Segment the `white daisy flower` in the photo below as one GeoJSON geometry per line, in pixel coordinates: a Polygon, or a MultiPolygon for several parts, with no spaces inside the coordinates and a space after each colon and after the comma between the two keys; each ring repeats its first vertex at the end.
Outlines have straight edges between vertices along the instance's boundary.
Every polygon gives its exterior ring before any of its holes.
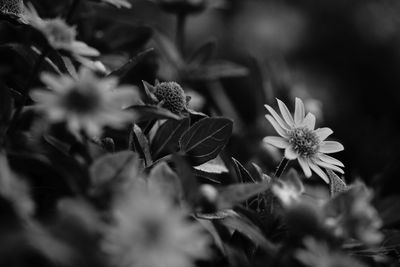
{"type": "Polygon", "coordinates": [[[41,75],[41,81],[51,89],[51,91],[39,89],[31,91],[31,98],[37,102],[36,107],[44,112],[51,123],[65,122],[69,131],[79,138],[81,132],[86,133],[89,137],[98,136],[100,135],[104,126],[108,126],[114,128],[120,128],[133,120],[135,114],[121,109],[128,106],[138,100],[139,94],[134,86],[117,86],[118,80],[115,78],[99,78],[89,69],[83,67],[78,71],[78,76],[76,80],[69,76],[65,75],[60,76],[47,73],[41,75]]]}
{"type": "Polygon", "coordinates": [[[115,266],[126,267],[188,267],[195,266],[194,261],[200,259],[207,259],[210,255],[210,240],[199,224],[187,220],[185,213],[178,207],[172,205],[170,200],[160,195],[149,194],[144,190],[136,190],[118,200],[114,209],[114,223],[107,232],[103,247],[105,252],[111,257],[112,262],[115,266]]]}
{"type": "Polygon", "coordinates": [[[93,48],[88,46],[86,43],[76,40],[77,33],[75,27],[68,25],[64,20],[60,18],[46,19],[42,19],[38,14],[32,4],[28,3],[28,4],[25,8],[23,18],[27,23],[42,33],[46,37],[49,44],[53,49],[66,51],[70,53],[72,57],[83,64],[89,66],[89,60],[85,57],[91,57],[100,55],[99,51],[93,48]]]}
{"type": "Polygon", "coordinates": [[[329,128],[321,128],[315,129],[316,118],[313,114],[309,113],[305,116],[305,108],[301,99],[296,97],[294,117],[292,116],[287,107],[281,100],[277,99],[278,105],[280,110],[281,116],[269,105],[265,105],[266,109],[269,111],[270,115],[266,115],[267,120],[269,121],[280,136],[266,136],[263,141],[278,148],[285,149],[284,155],[286,159],[291,160],[297,159],[306,177],[311,177],[313,171],[327,183],[329,183],[329,179],[327,175],[320,167],[328,169],[344,174],[340,167],[344,167],[343,163],[327,154],[338,152],[344,149],[343,145],[335,141],[326,141],[326,138],[334,132],[329,128]]]}

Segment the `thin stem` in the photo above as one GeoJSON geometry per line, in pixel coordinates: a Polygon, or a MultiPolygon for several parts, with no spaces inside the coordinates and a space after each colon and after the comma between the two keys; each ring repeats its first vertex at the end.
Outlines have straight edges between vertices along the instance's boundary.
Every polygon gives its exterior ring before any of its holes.
{"type": "Polygon", "coordinates": [[[7,132],[12,131],[13,131],[20,116],[24,107],[28,101],[29,97],[30,88],[36,76],[39,72],[43,63],[44,63],[46,57],[50,51],[50,50],[51,49],[47,48],[42,52],[41,52],[38,59],[33,67],[26,84],[24,90],[21,103],[17,109],[16,110],[11,120],[10,125],[7,131],[7,132]]]}
{"type": "Polygon", "coordinates": [[[182,12],[177,14],[177,19],[176,38],[176,44],[179,50],[182,54],[182,55],[184,54],[185,40],[185,31],[186,17],[186,13],[182,12]]]}
{"type": "Polygon", "coordinates": [[[275,174],[275,178],[279,178],[282,174],[286,168],[289,162],[289,160],[288,159],[284,157],[281,161],[276,170],[275,174]]]}
{"type": "Polygon", "coordinates": [[[69,25],[70,24],[74,14],[78,6],[79,6],[80,0],[73,0],[73,1],[70,7],[66,16],[66,21],[69,25]]]}

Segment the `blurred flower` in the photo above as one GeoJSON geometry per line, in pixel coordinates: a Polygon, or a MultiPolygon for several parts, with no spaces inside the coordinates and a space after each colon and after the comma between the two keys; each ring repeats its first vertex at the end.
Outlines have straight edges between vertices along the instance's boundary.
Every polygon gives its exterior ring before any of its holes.
{"type": "Polygon", "coordinates": [[[23,5],[23,1],[21,0],[1,0],[0,3],[0,13],[7,14],[11,14],[16,16],[20,16],[23,12],[24,7],[23,5]]]}
{"type": "Polygon", "coordinates": [[[111,226],[104,244],[104,249],[112,258],[116,266],[125,267],[183,267],[194,266],[193,261],[197,259],[204,259],[208,257],[209,250],[208,245],[209,240],[202,231],[201,226],[187,221],[183,212],[176,207],[172,206],[170,201],[158,194],[154,195],[148,194],[142,190],[127,194],[127,198],[122,198],[117,204],[115,208],[115,224],[111,226]]]}
{"type": "Polygon", "coordinates": [[[284,206],[289,206],[293,204],[299,203],[300,198],[305,189],[303,184],[299,178],[298,178],[297,174],[294,170],[290,170],[287,175],[283,176],[281,180],[276,180],[272,187],[272,191],[280,200],[284,206]]]}
{"type": "Polygon", "coordinates": [[[383,236],[379,229],[382,225],[382,222],[375,208],[371,205],[372,193],[364,184],[355,184],[348,190],[339,194],[325,205],[326,218],[325,222],[327,227],[331,228],[335,235],[347,238],[355,238],[368,245],[374,245],[378,243],[382,240],[383,236]]]}
{"type": "Polygon", "coordinates": [[[131,8],[131,3],[130,5],[129,1],[125,0],[102,0],[102,1],[110,4],[115,6],[119,8],[123,7],[127,8],[131,8]]]}
{"type": "Polygon", "coordinates": [[[267,119],[281,137],[276,137],[268,136],[264,138],[264,142],[285,150],[285,158],[292,160],[297,159],[307,178],[311,176],[313,171],[317,174],[327,183],[329,183],[329,179],[326,173],[320,167],[343,173],[342,169],[337,166],[345,167],[340,161],[324,154],[338,152],[344,149],[342,145],[338,142],[332,141],[325,141],[326,138],[334,132],[329,128],[321,128],[315,129],[315,116],[309,112],[305,117],[305,108],[301,99],[296,98],[295,112],[293,118],[285,104],[277,98],[280,111],[283,119],[277,114],[273,108],[268,105],[264,105],[271,115],[266,115],[267,119]]]}
{"type": "Polygon", "coordinates": [[[138,99],[138,94],[134,87],[128,86],[117,86],[117,78],[98,78],[93,72],[86,68],[82,67],[79,71],[78,76],[76,80],[66,75],[59,76],[47,73],[42,75],[41,80],[53,91],[37,90],[32,91],[31,96],[33,100],[37,102],[37,107],[45,112],[50,122],[65,122],[69,131],[79,138],[79,135],[82,131],[90,137],[100,135],[104,126],[109,126],[114,128],[118,128],[122,127],[133,120],[133,114],[121,109],[128,106],[138,99]]]}
{"type": "Polygon", "coordinates": [[[42,19],[38,14],[32,4],[28,4],[23,17],[26,22],[39,31],[46,37],[48,42],[51,47],[57,50],[67,51],[78,61],[85,65],[90,66],[92,65],[92,62],[84,57],[98,56],[100,53],[95,49],[80,41],[77,41],[76,38],[77,33],[75,28],[68,25],[64,20],[60,18],[48,19],[42,19]]]}
{"type": "Polygon", "coordinates": [[[305,249],[298,250],[296,254],[296,258],[306,266],[315,267],[346,267],[350,266],[355,267],[364,267],[365,265],[353,258],[344,254],[339,252],[333,251],[324,243],[318,241],[310,237],[304,239],[305,249]]]}
{"type": "Polygon", "coordinates": [[[21,217],[26,219],[32,215],[35,208],[34,203],[31,198],[28,185],[21,179],[11,170],[6,156],[0,150],[0,198],[4,198],[11,202],[15,210],[21,217]]]}

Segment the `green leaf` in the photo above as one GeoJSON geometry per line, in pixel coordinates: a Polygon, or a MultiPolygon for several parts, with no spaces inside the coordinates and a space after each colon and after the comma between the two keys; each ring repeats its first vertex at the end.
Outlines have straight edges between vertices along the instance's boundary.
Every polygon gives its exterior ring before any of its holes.
{"type": "Polygon", "coordinates": [[[331,170],[326,169],[328,176],[330,180],[329,187],[330,185],[330,193],[332,197],[338,194],[347,190],[348,190],[348,187],[344,180],[342,179],[331,170]]]}
{"type": "Polygon", "coordinates": [[[155,119],[170,119],[179,120],[182,118],[177,115],[173,113],[166,109],[157,106],[147,105],[136,105],[129,107],[128,110],[132,110],[135,114],[135,122],[137,123],[145,121],[147,121],[155,119]]]}
{"type": "Polygon", "coordinates": [[[161,162],[154,167],[150,172],[148,179],[149,190],[155,193],[166,196],[170,199],[174,200],[177,204],[180,199],[182,195],[182,186],[178,177],[176,173],[172,171],[172,169],[165,162],[161,162]]]}
{"type": "Polygon", "coordinates": [[[141,171],[141,163],[139,157],[136,153],[129,151],[124,151],[118,153],[106,155],[98,159],[91,165],[89,171],[94,192],[95,191],[116,182],[120,183],[124,183],[136,179],[139,175],[141,171]]]}
{"type": "Polygon", "coordinates": [[[158,130],[152,142],[151,147],[152,154],[154,159],[156,159],[166,155],[172,152],[175,152],[179,147],[179,141],[183,133],[189,129],[190,125],[190,118],[185,118],[181,120],[169,120],[164,123],[158,130]]]}
{"type": "Polygon", "coordinates": [[[224,118],[205,118],[194,124],[189,130],[185,132],[180,141],[180,147],[181,149],[189,159],[194,166],[202,164],[216,157],[224,147],[228,141],[232,133],[233,122],[231,120],[224,118]]]}
{"type": "Polygon", "coordinates": [[[259,194],[263,193],[271,187],[271,183],[267,182],[262,182],[260,183],[251,183],[235,184],[219,189],[219,192],[217,201],[217,205],[218,209],[226,209],[231,208],[238,204],[242,203],[250,198],[258,195],[259,194]]]}
{"type": "Polygon", "coordinates": [[[186,159],[181,156],[177,154],[174,154],[173,158],[177,171],[178,176],[181,182],[183,191],[183,197],[192,207],[196,207],[199,197],[199,185],[193,173],[193,168],[189,164],[186,159]]]}
{"type": "Polygon", "coordinates": [[[219,221],[226,227],[232,230],[235,230],[241,233],[250,239],[254,244],[267,251],[275,251],[276,249],[274,245],[265,238],[259,228],[248,219],[236,213],[232,214],[219,221]]]}
{"type": "Polygon", "coordinates": [[[136,152],[140,154],[145,161],[145,165],[147,166],[152,164],[153,162],[150,154],[150,150],[149,143],[146,136],[143,133],[140,127],[135,124],[134,124],[131,131],[129,138],[129,149],[136,152]]]}
{"type": "Polygon", "coordinates": [[[204,43],[197,49],[195,51],[191,56],[189,60],[188,59],[189,64],[192,64],[196,66],[199,66],[209,61],[216,49],[216,44],[217,46],[216,40],[210,40],[204,43]]]}
{"type": "Polygon", "coordinates": [[[135,66],[145,57],[151,52],[154,50],[153,48],[149,48],[139,53],[135,56],[129,59],[130,60],[121,67],[116,70],[112,71],[108,76],[115,76],[121,79],[135,66]]]}
{"type": "Polygon", "coordinates": [[[242,182],[243,183],[255,183],[256,181],[244,167],[241,163],[234,158],[232,158],[234,165],[237,177],[238,177],[238,181],[242,182]]]}

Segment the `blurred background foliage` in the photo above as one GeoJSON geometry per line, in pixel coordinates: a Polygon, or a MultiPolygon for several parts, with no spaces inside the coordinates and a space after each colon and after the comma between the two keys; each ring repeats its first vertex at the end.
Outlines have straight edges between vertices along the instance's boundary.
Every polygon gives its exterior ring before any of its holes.
{"type": "MultiPolygon", "coordinates": [[[[206,109],[210,101],[219,102],[221,109],[212,111],[234,119],[236,130],[229,147],[233,156],[243,162],[256,161],[271,168],[280,160],[273,156],[275,152],[261,144],[262,137],[273,133],[273,129],[265,122],[263,103],[273,104],[275,97],[281,98],[287,103],[291,103],[295,96],[303,98],[308,109],[316,114],[319,125],[331,127],[335,132],[335,137],[344,144],[346,150],[337,156],[346,164],[346,179],[351,180],[359,176],[369,183],[379,184],[383,193],[394,193],[399,187],[394,186],[398,175],[400,141],[398,137],[400,106],[400,78],[398,74],[400,61],[399,39],[400,35],[400,5],[396,0],[328,1],[306,1],[229,0],[221,7],[194,14],[187,18],[184,54],[187,59],[197,47],[213,39],[217,45],[212,59],[231,61],[247,68],[246,75],[226,78],[222,75],[221,83],[204,83],[196,81],[183,81],[160,51],[160,34],[174,41],[176,28],[176,16],[165,12],[152,1],[132,0],[132,9],[111,9],[97,2],[83,1],[79,7],[83,10],[70,20],[77,23],[79,38],[101,51],[104,56],[100,59],[110,70],[117,69],[131,57],[149,47],[157,48],[148,54],[122,80],[139,85],[142,79],[151,82],[157,78],[175,80],[183,83],[188,95],[192,95],[192,105],[206,109]],[[223,104],[226,97],[231,101],[232,108],[223,104]]],[[[58,16],[68,11],[66,0],[41,0],[34,3],[42,16],[58,16]]],[[[3,43],[8,38],[22,38],[3,25],[0,39],[3,43]]],[[[16,73],[15,68],[24,69],[17,58],[8,58],[14,62],[11,72],[16,73]]]]}

